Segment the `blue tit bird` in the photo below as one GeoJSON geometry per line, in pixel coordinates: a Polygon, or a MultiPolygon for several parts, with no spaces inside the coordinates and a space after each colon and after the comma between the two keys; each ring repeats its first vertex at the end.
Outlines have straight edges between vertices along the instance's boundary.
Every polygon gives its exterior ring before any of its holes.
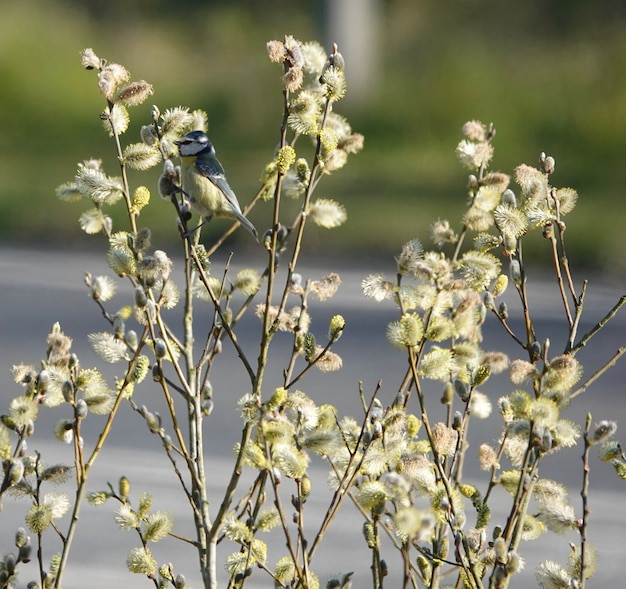
{"type": "Polygon", "coordinates": [[[208,221],[215,217],[229,218],[238,220],[258,241],[258,233],[252,223],[243,215],[237,198],[227,181],[224,169],[217,158],[215,149],[208,137],[203,131],[192,131],[174,143],[178,146],[182,165],[182,178],[183,190],[188,197],[192,209],[208,221]]]}

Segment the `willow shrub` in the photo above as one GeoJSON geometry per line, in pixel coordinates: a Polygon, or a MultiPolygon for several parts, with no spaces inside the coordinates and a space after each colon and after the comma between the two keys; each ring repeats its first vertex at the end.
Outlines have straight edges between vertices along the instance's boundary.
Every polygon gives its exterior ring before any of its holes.
{"type": "Polygon", "coordinates": [[[541,588],[582,587],[594,571],[596,552],[587,540],[589,450],[594,444],[624,479],[626,464],[611,421],[575,424],[562,414],[624,350],[583,383],[577,353],[621,307],[621,299],[588,334],[577,333],[587,285],[576,291],[564,247],[565,217],[576,207],[576,191],[551,185],[555,159],[542,154],[537,168],[522,164],[514,170],[515,189],[508,174],[489,171],[496,129],[476,121],[466,122],[456,154],[469,173],[469,200],[459,224],[438,220],[432,224],[430,251],[416,238],[402,247],[389,273],[363,277],[363,295],[397,308],[397,320],[387,325],[387,339],[406,359],[406,370],[391,401],[361,392],[362,413],[344,417],[330,404],[320,405],[306,393],[306,381],[320,371],[340,370],[343,362],[333,349],[347,325],[340,315],[333,316],[323,342],[312,336],[308,300],[331,300],[341,281],[334,271],[317,280],[304,279],[297,271],[305,229],[338,227],[347,219],[342,204],[315,194],[325,175],[339,171],[363,147],[363,139],[334,108],[345,94],[344,62],[335,45],[329,55],[316,43],[300,43],[290,36],[267,44],[269,59],[282,68],[283,113],[274,159],[265,165],[258,193],[243,209],[264,205],[272,214],[260,246],[266,251],[265,267],[211,272],[211,259],[237,224],[205,246],[180,178],[175,141],[190,130],[207,129],[207,114],[186,108],[152,109],[152,117],[141,126],[140,142],[123,144],[132,108],[153,94],[150,83],[132,80],[125,67],[99,58],[90,48],[82,53],[82,66],[93,71],[105,105],[100,117],[112,143],[119,175],[109,175],[100,159],[81,162],[74,180],[56,189],[62,201],[83,200],[90,206],[78,219],[83,230],[106,241],[110,275],[87,276],[86,286],[103,319],[103,331],[89,335],[89,343],[103,363],[114,364],[121,376],[109,383],[98,368],[84,368],[59,324],[52,329],[42,363],[14,366],[13,378],[23,391],[10,402],[0,427],[3,480],[0,490],[4,503],[27,496],[25,526],[16,531],[15,546],[0,561],[0,587],[16,586],[17,575],[39,587],[61,587],[84,501],[113,508],[119,529],[135,533],[136,545],[119,563],[157,587],[186,587],[185,576],[213,589],[225,568],[229,587],[244,587],[254,575],[255,583],[282,588],[348,587],[356,567],[366,568],[374,588],[381,588],[387,575],[408,587],[507,587],[525,565],[521,541],[574,529],[580,537],[568,563],[544,562],[535,573],[541,588]],[[155,436],[187,500],[195,536],[182,537],[171,514],[145,493],[136,497],[127,476],[99,491],[88,487],[89,475],[120,411],[135,411],[147,434],[155,436]],[[213,392],[209,377],[225,340],[235,347],[249,391],[226,391],[241,413],[241,433],[230,475],[220,482],[221,500],[209,502],[206,474],[211,472],[210,444],[213,392]],[[549,243],[568,334],[566,348],[554,353],[529,312],[523,248],[526,236],[538,230],[549,243]],[[362,542],[372,552],[369,563],[346,563],[346,570],[330,577],[315,553],[345,501],[355,504],[361,517],[350,542],[362,542]],[[150,198],[155,190],[174,207],[182,271],[177,283],[170,254],[152,248],[150,229],[140,224],[144,207],[165,205],[150,198]],[[566,487],[539,474],[544,457],[576,445],[583,445],[584,475],[581,504],[572,503],[566,487]],[[38,412],[60,406],[66,417],[58,420],[53,433],[72,450],[67,464],[47,465],[33,437],[38,412]],[[468,429],[486,418],[502,422],[500,440],[481,444],[477,456],[485,477],[480,486],[464,480],[468,429]],[[310,464],[315,454],[329,466],[328,504],[313,533],[303,525],[311,485],[310,464]],[[176,563],[158,562],[149,547],[167,537],[183,540],[199,559],[196,571],[179,570],[176,563]],[[280,332],[293,343],[283,363],[281,388],[269,390],[265,384],[269,350],[280,332]],[[482,350],[482,325],[496,321],[517,346],[519,358],[482,350]],[[242,317],[257,315],[261,333],[252,359],[237,336],[242,317]],[[480,389],[492,374],[509,371],[512,390],[493,403],[480,389]],[[511,494],[509,515],[502,523],[491,520],[492,491],[498,486],[511,494]],[[156,187],[130,186],[128,170],[141,172],[158,166],[163,170],[156,187]],[[519,329],[501,296],[507,288],[517,292],[519,329]],[[440,399],[425,398],[424,387],[431,380],[443,391],[440,399]],[[169,412],[162,416],[149,405],[159,391],[169,412]],[[84,430],[102,425],[91,447],[82,441],[84,430]],[[167,309],[182,308],[183,324],[169,322],[167,309]],[[267,533],[277,535],[282,552],[268,551],[267,533]],[[111,207],[125,210],[121,227],[113,226],[111,207]],[[390,570],[390,550],[400,554],[401,570],[390,570]],[[216,555],[220,542],[231,547],[224,563],[216,555]],[[115,295],[121,281],[131,285],[131,294],[115,295]],[[287,268],[286,277],[276,273],[279,262],[287,268]],[[213,318],[199,331],[199,317],[213,318]],[[55,555],[51,538],[62,545],[55,555]]]}

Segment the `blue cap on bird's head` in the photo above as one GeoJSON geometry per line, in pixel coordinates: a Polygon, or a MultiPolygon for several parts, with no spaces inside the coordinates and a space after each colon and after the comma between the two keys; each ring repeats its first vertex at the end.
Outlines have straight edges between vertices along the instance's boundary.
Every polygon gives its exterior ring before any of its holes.
{"type": "Polygon", "coordinates": [[[174,142],[179,148],[179,152],[182,157],[186,157],[210,154],[215,155],[215,148],[204,131],[196,130],[188,133],[179,140],[174,142]]]}

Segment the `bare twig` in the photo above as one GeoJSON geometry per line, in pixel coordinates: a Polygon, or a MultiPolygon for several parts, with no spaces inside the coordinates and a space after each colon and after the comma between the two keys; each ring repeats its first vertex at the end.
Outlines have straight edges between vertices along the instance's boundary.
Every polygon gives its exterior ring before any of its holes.
{"type": "Polygon", "coordinates": [[[588,387],[592,384],[601,376],[614,366],[619,359],[626,353],[626,346],[621,346],[616,352],[607,362],[592,375],[582,384],[570,394],[569,398],[573,399],[586,391],[588,387]]]}
{"type": "Polygon", "coordinates": [[[626,302],[626,295],[623,295],[610,311],[588,332],[580,339],[580,341],[571,347],[570,352],[574,354],[587,345],[590,339],[598,333],[617,313],[626,302]]]}
{"type": "Polygon", "coordinates": [[[584,449],[582,458],[583,464],[583,482],[581,492],[583,515],[581,524],[579,529],[580,533],[580,547],[581,551],[580,558],[580,572],[579,585],[580,589],[585,589],[586,576],[585,572],[587,564],[587,530],[591,511],[589,507],[589,477],[590,473],[589,454],[592,444],[589,436],[592,418],[591,413],[587,413],[583,437],[584,441],[584,449]]]}

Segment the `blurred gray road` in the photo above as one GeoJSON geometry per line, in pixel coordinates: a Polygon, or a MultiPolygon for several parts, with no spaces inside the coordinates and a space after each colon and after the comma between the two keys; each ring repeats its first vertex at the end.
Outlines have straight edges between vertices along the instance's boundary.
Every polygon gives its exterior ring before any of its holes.
{"type": "MultiPolygon", "coordinates": [[[[38,363],[45,352],[45,338],[55,320],[72,337],[83,366],[100,365],[86,343],[87,334],[108,329],[96,306],[88,297],[83,282],[85,272],[110,274],[101,255],[72,252],[14,250],[0,247],[0,370],[2,390],[0,413],[20,389],[11,381],[10,368],[15,363],[38,363]]],[[[311,373],[301,381],[300,388],[320,403],[333,402],[342,414],[361,415],[357,384],[362,381],[366,396],[370,396],[381,379],[383,404],[390,404],[405,370],[405,358],[386,342],[384,334],[387,323],[398,318],[390,302],[378,304],[361,296],[360,281],[370,272],[393,274],[394,260],[373,265],[361,260],[347,268],[329,259],[307,267],[303,277],[319,278],[331,270],[340,273],[343,283],[336,298],[311,307],[312,331],[323,342],[331,315],[343,313],[348,327],[335,349],[343,357],[344,369],[333,374],[311,373]]],[[[92,490],[104,488],[107,480],[115,483],[123,473],[132,480],[134,497],[149,489],[155,495],[154,508],[169,510],[177,516],[176,532],[190,534],[191,523],[185,500],[162,457],[157,439],[146,432],[142,420],[128,410],[122,410],[106,447],[90,476],[92,490]]],[[[95,589],[113,586],[146,587],[146,580],[125,571],[125,554],[137,541],[130,533],[116,530],[112,504],[98,509],[85,505],[65,589],[88,586],[95,589]]],[[[589,538],[601,550],[598,572],[589,586],[620,586],[623,576],[626,482],[619,481],[608,465],[599,463],[594,454],[591,473],[591,517],[589,538]]],[[[219,499],[219,484],[230,470],[232,446],[238,441],[239,418],[235,402],[249,389],[231,346],[225,342],[223,355],[212,376],[216,408],[206,424],[213,499],[219,499]]],[[[361,523],[349,504],[329,533],[313,567],[323,580],[335,572],[355,570],[354,587],[369,587],[369,555],[361,535],[361,523]]],[[[626,365],[623,361],[574,402],[565,416],[582,425],[589,410],[595,421],[608,418],[626,424],[625,382],[626,365]]],[[[533,313],[541,340],[549,336],[554,356],[563,348],[565,338],[563,314],[554,283],[541,280],[529,283],[533,313]]],[[[626,341],[626,309],[577,355],[589,376],[626,341]]],[[[569,541],[578,541],[573,534],[563,539],[546,533],[540,540],[521,548],[527,562],[524,574],[513,579],[510,587],[535,586],[533,578],[536,565],[546,558],[566,562],[569,541]]],[[[580,514],[581,447],[545,458],[542,474],[568,485],[572,503],[580,514]]],[[[624,292],[621,286],[594,277],[590,283],[580,334],[585,332],[609,310],[624,292]]],[[[179,543],[165,541],[150,547],[159,562],[171,561],[188,578],[188,586],[200,587],[193,552],[179,543]]],[[[29,448],[40,450],[47,462],[71,460],[70,449],[56,442],[46,428],[64,415],[61,407],[43,419],[29,448]]],[[[475,467],[475,450],[480,443],[494,441],[499,435],[498,418],[492,418],[471,428],[468,475],[483,491],[487,483],[475,467]]],[[[5,497],[0,528],[0,554],[12,551],[14,529],[22,523],[27,504],[5,497]]],[[[326,467],[320,460],[314,467],[316,472],[307,529],[313,535],[330,496],[325,483],[326,467]]],[[[521,357],[510,339],[490,317],[485,326],[484,350],[505,349],[513,358],[521,357]]],[[[277,337],[265,386],[267,392],[277,386],[289,349],[288,338],[277,337]]],[[[256,362],[255,342],[259,332],[258,320],[251,318],[241,323],[238,337],[250,359],[256,362]]],[[[513,389],[506,375],[491,378],[482,390],[494,400],[513,389]]],[[[138,389],[136,402],[158,408],[161,401],[149,385],[138,389]]],[[[392,551],[386,552],[391,574],[386,586],[399,586],[400,561],[392,551]]],[[[131,302],[124,287],[108,307],[113,310],[131,302]]],[[[269,565],[286,553],[281,539],[272,544],[269,565]]],[[[503,521],[506,496],[497,497],[494,521],[503,521]]],[[[436,382],[428,390],[436,413],[441,390],[436,382]]],[[[510,317],[520,314],[512,291],[508,293],[510,317]]],[[[272,583],[257,574],[255,587],[270,587],[272,583]]],[[[215,261],[214,273],[219,276],[222,265],[215,261]]],[[[20,578],[24,587],[31,577],[26,573],[20,578]]],[[[618,438],[626,439],[625,430],[618,430],[618,438]]],[[[109,367],[106,373],[110,378],[117,373],[109,367]]],[[[87,434],[86,447],[92,442],[87,434]]]]}

